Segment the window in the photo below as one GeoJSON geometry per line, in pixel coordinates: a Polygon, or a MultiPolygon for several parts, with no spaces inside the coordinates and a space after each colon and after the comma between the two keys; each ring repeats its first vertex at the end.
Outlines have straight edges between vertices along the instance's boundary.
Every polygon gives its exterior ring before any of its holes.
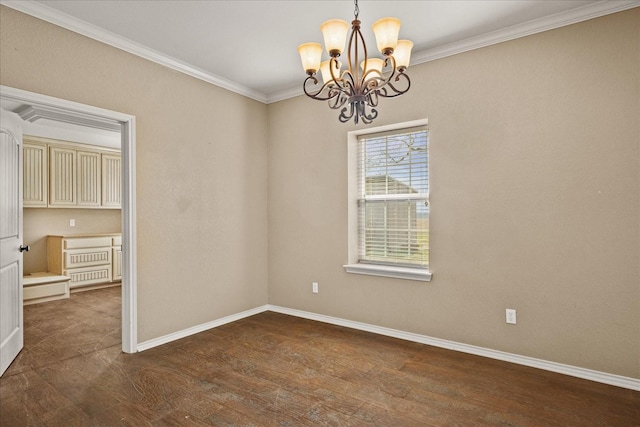
{"type": "Polygon", "coordinates": [[[428,130],[425,120],[402,125],[352,132],[349,136],[350,165],[349,206],[350,225],[349,264],[345,266],[347,272],[378,275],[419,280],[430,280],[429,263],[429,209],[428,198],[429,190],[428,167],[428,130]]]}

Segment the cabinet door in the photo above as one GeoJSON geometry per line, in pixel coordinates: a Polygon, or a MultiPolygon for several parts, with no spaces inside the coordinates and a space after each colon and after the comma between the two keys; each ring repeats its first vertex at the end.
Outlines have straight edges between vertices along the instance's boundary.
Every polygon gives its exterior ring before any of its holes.
{"type": "Polygon", "coordinates": [[[109,208],[121,208],[121,156],[113,154],[102,154],[102,206],[109,208]]]}
{"type": "Polygon", "coordinates": [[[112,272],[112,281],[118,281],[122,279],[122,250],[121,246],[119,247],[113,247],[112,264],[113,269],[112,272]]]}
{"type": "Polygon", "coordinates": [[[34,144],[26,142],[23,145],[23,207],[47,207],[48,203],[48,162],[47,149],[46,145],[34,144]]]}
{"type": "Polygon", "coordinates": [[[101,158],[99,153],[91,152],[77,151],[76,155],[77,159],[77,205],[84,207],[99,207],[101,203],[101,158]]]}
{"type": "Polygon", "coordinates": [[[49,205],[52,207],[67,207],[76,205],[76,151],[64,148],[56,147],[50,147],[49,169],[50,173],[49,182],[50,180],[49,205]]]}

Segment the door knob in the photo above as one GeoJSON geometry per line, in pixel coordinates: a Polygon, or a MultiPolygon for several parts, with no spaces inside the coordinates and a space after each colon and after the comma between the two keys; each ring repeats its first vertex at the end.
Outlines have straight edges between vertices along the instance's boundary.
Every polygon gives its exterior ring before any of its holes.
{"type": "Polygon", "coordinates": [[[27,251],[27,253],[30,249],[30,246],[28,245],[24,246],[26,245],[21,245],[19,248],[20,252],[24,252],[27,251]]]}

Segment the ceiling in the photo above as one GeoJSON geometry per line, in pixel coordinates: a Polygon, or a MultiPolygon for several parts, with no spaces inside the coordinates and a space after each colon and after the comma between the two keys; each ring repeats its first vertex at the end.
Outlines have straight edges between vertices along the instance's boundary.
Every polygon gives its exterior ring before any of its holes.
{"type": "MultiPolygon", "coordinates": [[[[88,1],[64,0],[15,1],[3,0],[3,4],[205,80],[267,103],[301,94],[302,82],[305,77],[297,52],[297,45],[309,41],[323,42],[319,27],[324,20],[335,18],[352,21],[354,5],[352,0],[314,1],[301,0],[295,1],[212,1],[92,0],[88,1]]],[[[392,15],[402,21],[400,36],[414,41],[413,65],[468,50],[640,5],[640,1],[550,0],[387,1],[359,0],[360,18],[366,39],[375,48],[370,25],[377,19],[392,15]]]]}

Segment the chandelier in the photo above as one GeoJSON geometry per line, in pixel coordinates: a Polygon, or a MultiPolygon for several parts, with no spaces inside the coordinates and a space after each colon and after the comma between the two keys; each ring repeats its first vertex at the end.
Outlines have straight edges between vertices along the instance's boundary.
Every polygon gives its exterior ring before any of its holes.
{"type": "Polygon", "coordinates": [[[303,67],[308,76],[304,81],[303,88],[306,95],[315,100],[327,101],[331,109],[340,109],[339,121],[345,123],[353,119],[356,125],[361,120],[366,124],[371,123],[378,115],[377,109],[379,98],[392,98],[406,93],[410,87],[410,78],[405,72],[409,64],[413,43],[408,40],[398,40],[400,20],[393,18],[383,18],[372,24],[378,49],[384,58],[369,57],[366,44],[360,28],[358,0],[355,0],[354,19],[351,24],[351,31],[347,49],[346,68],[338,59],[344,51],[349,24],[345,21],[337,19],[325,21],[320,28],[323,34],[326,50],[331,59],[321,62],[323,47],[318,43],[303,43],[298,48],[303,67]],[[317,77],[318,69],[322,78],[322,84],[317,77]]]}

